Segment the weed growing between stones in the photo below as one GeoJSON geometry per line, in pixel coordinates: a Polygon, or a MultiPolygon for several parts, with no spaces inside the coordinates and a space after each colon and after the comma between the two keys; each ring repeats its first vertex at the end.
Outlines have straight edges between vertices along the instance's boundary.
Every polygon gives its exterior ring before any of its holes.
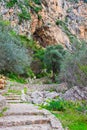
{"type": "Polygon", "coordinates": [[[5,109],[4,107],[0,113],[0,117],[2,117],[4,115],[4,111],[5,113],[8,109],[6,106],[5,109]]]}

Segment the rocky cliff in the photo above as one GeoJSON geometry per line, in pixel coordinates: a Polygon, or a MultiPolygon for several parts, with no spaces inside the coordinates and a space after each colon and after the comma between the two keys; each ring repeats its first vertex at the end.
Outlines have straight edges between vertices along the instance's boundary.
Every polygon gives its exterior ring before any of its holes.
{"type": "Polygon", "coordinates": [[[68,34],[75,36],[78,38],[84,39],[87,40],[87,3],[82,0],[77,1],[65,0],[36,0],[38,1],[32,0],[16,0],[14,3],[14,0],[1,0],[0,3],[0,14],[4,20],[6,20],[10,21],[11,25],[15,31],[19,34],[23,35],[27,35],[29,37],[33,36],[34,39],[40,44],[45,47],[48,45],[55,44],[62,44],[62,45],[67,47],[70,48],[70,38],[68,34]],[[70,33],[66,33],[67,30],[70,33]]]}

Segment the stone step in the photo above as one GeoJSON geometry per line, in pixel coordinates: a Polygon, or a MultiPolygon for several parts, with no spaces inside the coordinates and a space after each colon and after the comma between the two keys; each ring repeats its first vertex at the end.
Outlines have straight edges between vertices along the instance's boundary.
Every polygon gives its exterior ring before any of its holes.
{"type": "MultiPolygon", "coordinates": [[[[7,115],[44,115],[44,111],[43,110],[39,110],[38,107],[33,105],[33,104],[22,103],[18,103],[16,104],[9,104],[9,109],[5,112],[4,113],[5,117],[7,115]]],[[[45,109],[45,111],[46,111],[46,110],[45,109]]]]}
{"type": "Polygon", "coordinates": [[[17,99],[16,100],[21,98],[21,96],[19,95],[8,95],[7,94],[6,99],[11,100],[17,99]]]}
{"type": "Polygon", "coordinates": [[[19,97],[6,97],[6,100],[18,100],[22,98],[19,97]]]}
{"type": "Polygon", "coordinates": [[[7,100],[9,99],[5,100],[8,102],[6,103],[21,103],[23,102],[19,99],[20,100],[7,100]]]}
{"type": "Polygon", "coordinates": [[[38,124],[33,124],[35,125],[31,124],[33,125],[20,126],[8,127],[5,128],[5,127],[0,128],[0,130],[54,130],[52,129],[51,128],[49,124],[42,124],[44,125],[38,124]]]}
{"type": "Polygon", "coordinates": [[[47,118],[43,116],[30,116],[26,115],[28,116],[22,115],[18,115],[14,116],[5,116],[2,118],[0,118],[0,127],[4,126],[5,127],[17,126],[21,126],[24,125],[22,126],[26,125],[37,124],[46,124],[50,122],[51,121],[47,118]]]}

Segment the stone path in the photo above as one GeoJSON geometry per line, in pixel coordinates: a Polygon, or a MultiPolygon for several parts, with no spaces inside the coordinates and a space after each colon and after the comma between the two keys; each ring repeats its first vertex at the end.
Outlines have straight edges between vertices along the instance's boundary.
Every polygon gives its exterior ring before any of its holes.
{"type": "Polygon", "coordinates": [[[39,109],[38,106],[32,105],[34,104],[25,103],[21,102],[20,97],[21,96],[15,95],[9,95],[11,96],[7,96],[8,108],[8,109],[5,113],[4,111],[4,116],[2,117],[0,117],[0,130],[63,130],[63,129],[59,120],[54,117],[54,115],[53,115],[49,112],[48,111],[43,109],[39,109]]]}

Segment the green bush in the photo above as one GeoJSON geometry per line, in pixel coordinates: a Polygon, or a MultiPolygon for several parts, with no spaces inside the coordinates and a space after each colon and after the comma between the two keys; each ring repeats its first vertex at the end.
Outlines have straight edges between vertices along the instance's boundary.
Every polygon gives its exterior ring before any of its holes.
{"type": "Polygon", "coordinates": [[[41,0],[32,0],[36,3],[35,4],[41,5],[41,0]]]}
{"type": "Polygon", "coordinates": [[[50,101],[45,105],[42,106],[48,110],[55,111],[64,111],[65,109],[66,102],[62,99],[57,99],[59,100],[52,100],[50,101]]]}
{"type": "Polygon", "coordinates": [[[57,98],[59,99],[49,100],[48,99],[47,104],[43,105],[45,104],[42,104],[41,107],[43,107],[48,110],[55,111],[67,111],[68,109],[72,109],[70,110],[74,111],[72,110],[84,113],[87,109],[87,102],[85,101],[79,101],[75,102],[71,101],[67,101],[63,99],[57,98]]]}
{"type": "Polygon", "coordinates": [[[19,18],[19,20],[20,24],[23,20],[30,20],[31,18],[31,16],[29,12],[28,12],[24,9],[22,9],[22,13],[20,13],[18,14],[19,18]]]}

